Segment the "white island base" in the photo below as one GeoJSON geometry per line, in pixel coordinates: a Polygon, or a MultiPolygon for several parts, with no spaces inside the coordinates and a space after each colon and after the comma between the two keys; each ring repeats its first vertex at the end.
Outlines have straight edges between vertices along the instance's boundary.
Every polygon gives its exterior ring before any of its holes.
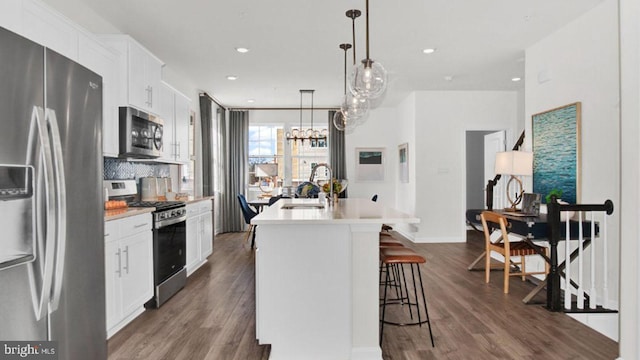
{"type": "Polygon", "coordinates": [[[379,342],[379,292],[378,277],[379,255],[379,233],[382,223],[419,222],[416,219],[367,200],[355,199],[341,199],[337,206],[323,209],[280,209],[283,205],[301,200],[281,200],[256,217],[251,223],[258,225],[256,236],[256,330],[259,344],[271,344],[271,360],[304,359],[364,359],[379,360],[383,358],[379,342]]]}

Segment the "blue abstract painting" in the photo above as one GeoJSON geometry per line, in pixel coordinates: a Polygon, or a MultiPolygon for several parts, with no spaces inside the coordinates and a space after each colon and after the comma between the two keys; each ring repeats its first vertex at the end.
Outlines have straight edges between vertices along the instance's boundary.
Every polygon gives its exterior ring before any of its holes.
{"type": "Polygon", "coordinates": [[[580,169],[580,125],[581,103],[578,102],[541,113],[532,116],[533,158],[533,191],[542,195],[542,199],[554,189],[562,190],[562,200],[575,205],[579,199],[580,169]]]}

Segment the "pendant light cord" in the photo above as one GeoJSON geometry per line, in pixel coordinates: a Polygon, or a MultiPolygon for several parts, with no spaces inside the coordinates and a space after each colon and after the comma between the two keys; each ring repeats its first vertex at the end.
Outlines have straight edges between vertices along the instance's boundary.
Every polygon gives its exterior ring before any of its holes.
{"type": "Polygon", "coordinates": [[[366,15],[365,13],[366,21],[366,59],[368,60],[370,59],[369,48],[369,0],[366,0],[366,10],[365,8],[366,15]]]}
{"type": "MultiPolygon", "coordinates": [[[[353,55],[353,65],[357,64],[356,63],[356,49],[355,30],[355,17],[352,17],[352,35],[353,55]]],[[[346,59],[346,49],[345,51],[345,61],[346,59]]],[[[346,61],[345,63],[345,70],[346,68],[346,61]]]]}

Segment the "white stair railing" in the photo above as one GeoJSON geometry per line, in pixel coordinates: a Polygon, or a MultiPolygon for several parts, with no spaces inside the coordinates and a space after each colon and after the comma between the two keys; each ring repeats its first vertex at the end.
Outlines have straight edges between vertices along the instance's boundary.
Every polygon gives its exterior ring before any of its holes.
{"type": "MultiPolygon", "coordinates": [[[[551,229],[551,244],[564,246],[564,251],[559,253],[564,255],[564,259],[558,259],[559,266],[557,274],[554,274],[559,282],[558,287],[564,288],[564,301],[562,306],[565,311],[580,311],[585,310],[585,304],[591,310],[598,309],[598,300],[606,301],[609,297],[608,280],[607,276],[608,268],[608,247],[607,218],[613,211],[613,203],[608,200],[603,205],[560,204],[550,205],[548,219],[551,229]]],[[[549,303],[551,309],[560,311],[560,300],[559,296],[549,303]]]]}

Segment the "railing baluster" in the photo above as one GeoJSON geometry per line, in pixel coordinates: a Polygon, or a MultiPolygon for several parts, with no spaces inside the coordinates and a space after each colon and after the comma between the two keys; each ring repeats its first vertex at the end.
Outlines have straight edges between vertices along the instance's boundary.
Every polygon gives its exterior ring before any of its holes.
{"type": "Polygon", "coordinates": [[[590,280],[589,303],[589,309],[595,309],[597,305],[596,302],[597,295],[596,282],[595,256],[596,250],[598,245],[595,240],[595,219],[596,215],[593,211],[590,212],[591,218],[591,226],[590,228],[591,240],[590,265],[590,280]]]}
{"type": "Polygon", "coordinates": [[[566,236],[565,245],[565,282],[565,289],[564,306],[566,310],[571,308],[571,297],[572,292],[571,287],[571,276],[570,239],[571,239],[570,232],[570,222],[568,218],[565,221],[566,226],[565,227],[566,236]]]}
{"type": "Polygon", "coordinates": [[[578,232],[578,280],[577,303],[577,309],[584,309],[584,289],[583,285],[584,281],[583,277],[583,269],[584,265],[583,256],[583,247],[584,237],[582,225],[583,225],[582,213],[581,210],[578,214],[578,225],[579,223],[578,232]]]}
{"type": "MultiPolygon", "coordinates": [[[[608,239],[607,220],[607,216],[603,215],[603,229],[600,230],[602,235],[603,232],[604,236],[601,235],[602,240],[603,248],[603,294],[602,299],[604,303],[609,298],[608,281],[607,273],[608,265],[608,239]]],[[[605,303],[601,304],[606,307],[608,305],[605,303]]]]}

